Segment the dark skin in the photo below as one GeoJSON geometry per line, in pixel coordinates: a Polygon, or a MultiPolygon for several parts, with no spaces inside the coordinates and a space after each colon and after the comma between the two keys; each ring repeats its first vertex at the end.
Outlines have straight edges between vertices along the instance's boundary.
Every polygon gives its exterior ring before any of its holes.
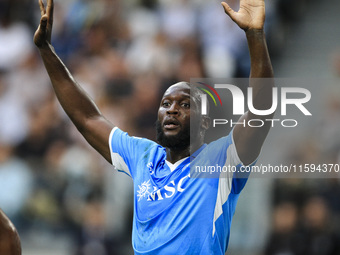
{"type": "Polygon", "coordinates": [[[21,255],[21,248],[20,239],[18,234],[13,224],[12,223],[0,208],[0,254],[7,255],[21,255]]]}
{"type": "MultiPolygon", "coordinates": [[[[57,97],[64,110],[81,133],[90,144],[94,148],[108,161],[111,162],[110,151],[108,143],[109,135],[114,126],[102,115],[97,107],[75,80],[56,54],[51,43],[51,36],[53,21],[53,0],[47,0],[46,8],[41,0],[39,0],[41,15],[41,21],[34,37],[34,41],[39,50],[57,97]]],[[[265,9],[264,0],[241,0],[239,12],[234,12],[227,3],[222,3],[225,12],[240,28],[244,30],[247,38],[251,60],[251,69],[250,78],[273,78],[272,67],[268,52],[263,28],[265,17],[265,9]]],[[[170,136],[180,131],[183,126],[187,125],[191,115],[195,117],[196,111],[193,106],[185,106],[180,103],[190,97],[189,87],[182,84],[177,84],[170,87],[164,94],[162,101],[167,98],[171,100],[170,104],[160,106],[158,116],[165,134],[170,136]],[[176,119],[177,124],[172,126],[163,122],[170,116],[176,119]]],[[[270,128],[270,122],[260,128],[252,128],[248,126],[235,125],[233,136],[240,160],[246,165],[252,163],[257,157],[270,128]]],[[[253,89],[253,103],[255,108],[259,110],[269,109],[272,102],[271,95],[273,84],[260,82],[255,79],[250,79],[250,85],[253,89]]],[[[166,148],[168,161],[173,163],[185,157],[190,156],[190,152],[200,147],[203,143],[203,132],[199,132],[196,143],[183,148],[179,151],[172,148],[166,148]]],[[[240,118],[247,121],[254,118],[265,120],[273,116],[256,116],[248,111],[240,118]]],[[[207,121],[203,119],[200,124],[201,131],[207,129],[207,121]]]]}
{"type": "Polygon", "coordinates": [[[189,156],[191,152],[195,151],[201,147],[204,142],[204,135],[201,134],[209,128],[209,118],[202,118],[199,110],[198,99],[192,97],[190,93],[190,86],[184,82],[180,82],[168,88],[164,94],[158,111],[158,120],[160,121],[163,132],[167,137],[175,136],[186,127],[190,129],[190,121],[191,117],[200,119],[199,128],[201,132],[197,132],[197,137],[194,137],[190,145],[182,150],[175,150],[167,147],[167,160],[172,163],[176,162],[181,159],[189,156]]]}

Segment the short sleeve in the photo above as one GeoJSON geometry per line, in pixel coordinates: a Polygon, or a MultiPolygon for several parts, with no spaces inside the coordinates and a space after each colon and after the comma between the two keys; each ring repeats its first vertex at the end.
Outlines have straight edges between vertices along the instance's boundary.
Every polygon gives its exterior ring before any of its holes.
{"type": "Polygon", "coordinates": [[[116,127],[111,131],[109,139],[109,144],[111,156],[112,164],[115,168],[117,170],[125,173],[131,177],[134,178],[137,167],[138,162],[143,155],[156,143],[147,139],[130,136],[125,132],[116,127]]]}

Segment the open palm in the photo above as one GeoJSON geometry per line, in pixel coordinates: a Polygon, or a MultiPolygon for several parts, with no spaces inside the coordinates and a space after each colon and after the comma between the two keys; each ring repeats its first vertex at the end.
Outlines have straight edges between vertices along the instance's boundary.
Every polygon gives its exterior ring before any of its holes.
{"type": "Polygon", "coordinates": [[[242,29],[246,31],[250,29],[263,29],[264,22],[265,18],[265,5],[264,0],[240,0],[240,8],[238,12],[235,12],[227,3],[223,2],[222,3],[223,6],[225,11],[236,24],[242,29]]]}

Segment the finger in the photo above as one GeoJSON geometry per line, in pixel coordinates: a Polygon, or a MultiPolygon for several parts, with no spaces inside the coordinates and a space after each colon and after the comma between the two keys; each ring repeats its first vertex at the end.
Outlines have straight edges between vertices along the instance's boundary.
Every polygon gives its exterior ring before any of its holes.
{"type": "Polygon", "coordinates": [[[41,19],[40,22],[40,24],[37,31],[36,32],[34,36],[34,42],[39,48],[43,43],[43,42],[45,39],[46,35],[47,17],[45,14],[41,19]]]}
{"type": "Polygon", "coordinates": [[[41,13],[41,16],[43,16],[46,12],[44,4],[42,0],[39,0],[39,5],[41,13]]]}
{"type": "Polygon", "coordinates": [[[221,2],[222,5],[226,14],[231,18],[233,19],[233,16],[235,12],[227,3],[223,2],[221,2]]]}
{"type": "Polygon", "coordinates": [[[48,0],[47,3],[47,9],[48,21],[51,26],[53,23],[53,15],[54,5],[53,0],[48,0]]]}
{"type": "Polygon", "coordinates": [[[44,32],[46,32],[47,22],[48,19],[46,14],[44,15],[43,15],[40,21],[40,32],[46,33],[44,32]]]}

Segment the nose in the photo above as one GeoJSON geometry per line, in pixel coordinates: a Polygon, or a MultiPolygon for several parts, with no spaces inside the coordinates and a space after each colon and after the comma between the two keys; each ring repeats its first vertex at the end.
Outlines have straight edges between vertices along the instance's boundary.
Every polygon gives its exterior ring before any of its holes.
{"type": "Polygon", "coordinates": [[[167,113],[169,114],[176,115],[180,112],[179,111],[177,103],[172,103],[170,107],[167,109],[167,113]]]}

